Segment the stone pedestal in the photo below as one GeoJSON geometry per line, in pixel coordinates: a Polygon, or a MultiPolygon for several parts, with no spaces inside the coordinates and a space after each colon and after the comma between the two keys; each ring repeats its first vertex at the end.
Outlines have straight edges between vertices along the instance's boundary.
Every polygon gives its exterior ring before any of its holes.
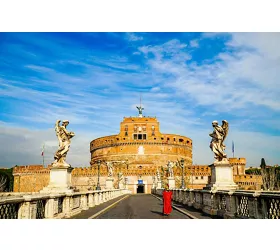
{"type": "Polygon", "coordinates": [[[72,193],[73,191],[71,183],[71,173],[73,169],[70,165],[66,166],[53,166],[50,171],[50,180],[49,185],[39,192],[42,193],[72,193]]]}
{"type": "Polygon", "coordinates": [[[162,188],[162,182],[160,181],[157,182],[157,187],[155,188],[160,189],[162,188]]]}
{"type": "Polygon", "coordinates": [[[106,183],[106,189],[110,189],[108,190],[114,189],[113,184],[114,179],[112,178],[107,178],[106,183]]]}
{"type": "Polygon", "coordinates": [[[169,189],[175,189],[175,181],[174,177],[168,177],[168,181],[169,189]]]}
{"type": "Polygon", "coordinates": [[[211,182],[203,189],[212,190],[236,190],[239,186],[234,183],[233,176],[233,167],[232,167],[227,159],[224,160],[219,162],[217,161],[210,165],[208,166],[211,167],[211,182]]]}

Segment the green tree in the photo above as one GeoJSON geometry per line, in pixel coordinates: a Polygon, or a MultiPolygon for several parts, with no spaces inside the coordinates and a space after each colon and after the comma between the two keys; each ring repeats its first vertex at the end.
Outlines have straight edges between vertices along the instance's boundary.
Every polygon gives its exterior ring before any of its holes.
{"type": "Polygon", "coordinates": [[[260,164],[261,169],[267,168],[266,167],[265,159],[263,157],[261,160],[261,166],[260,164]]]}
{"type": "Polygon", "coordinates": [[[13,183],[14,179],[13,174],[13,168],[9,168],[7,169],[0,169],[0,175],[1,183],[0,192],[12,192],[13,190],[13,183]]]}
{"type": "Polygon", "coordinates": [[[271,166],[267,167],[265,162],[264,158],[262,158],[260,168],[261,166],[261,173],[263,182],[263,186],[264,190],[271,190],[269,191],[278,190],[279,188],[280,175],[279,168],[276,166],[271,166]]]}

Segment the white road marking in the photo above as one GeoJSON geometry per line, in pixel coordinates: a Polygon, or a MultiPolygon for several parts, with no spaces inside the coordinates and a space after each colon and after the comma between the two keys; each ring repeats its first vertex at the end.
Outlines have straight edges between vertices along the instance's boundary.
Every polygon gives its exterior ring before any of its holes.
{"type": "Polygon", "coordinates": [[[88,219],[93,219],[95,218],[106,211],[114,206],[121,201],[129,197],[131,195],[128,195],[126,196],[110,205],[97,213],[89,217],[88,219]]]}

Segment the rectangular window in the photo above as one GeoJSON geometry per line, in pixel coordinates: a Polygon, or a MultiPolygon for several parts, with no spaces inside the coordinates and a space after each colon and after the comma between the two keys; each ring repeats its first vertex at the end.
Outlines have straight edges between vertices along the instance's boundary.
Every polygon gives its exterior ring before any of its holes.
{"type": "Polygon", "coordinates": [[[138,134],[138,139],[141,140],[142,140],[142,134],[138,134]]]}
{"type": "Polygon", "coordinates": [[[203,176],[201,176],[201,179],[203,179],[203,176]]]}
{"type": "Polygon", "coordinates": [[[137,140],[137,134],[134,134],[134,140],[137,140]]]}
{"type": "Polygon", "coordinates": [[[143,139],[146,140],[146,134],[143,134],[143,139]]]}

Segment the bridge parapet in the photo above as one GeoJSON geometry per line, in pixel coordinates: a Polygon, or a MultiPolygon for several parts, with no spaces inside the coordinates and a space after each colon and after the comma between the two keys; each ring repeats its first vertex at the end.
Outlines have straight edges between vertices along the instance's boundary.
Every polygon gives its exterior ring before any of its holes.
{"type": "Polygon", "coordinates": [[[0,196],[0,219],[45,219],[68,218],[90,208],[115,198],[119,196],[131,192],[125,189],[113,189],[111,190],[101,190],[69,193],[49,194],[45,194],[35,193],[29,194],[15,193],[11,196],[0,196]]]}
{"type": "MultiPolygon", "coordinates": [[[[187,206],[202,210],[205,214],[214,215],[223,218],[256,219],[280,219],[280,191],[249,191],[245,190],[229,191],[194,190],[192,189],[171,189],[173,192],[173,200],[187,206]]],[[[163,189],[153,189],[151,193],[162,196],[163,189]]]]}

